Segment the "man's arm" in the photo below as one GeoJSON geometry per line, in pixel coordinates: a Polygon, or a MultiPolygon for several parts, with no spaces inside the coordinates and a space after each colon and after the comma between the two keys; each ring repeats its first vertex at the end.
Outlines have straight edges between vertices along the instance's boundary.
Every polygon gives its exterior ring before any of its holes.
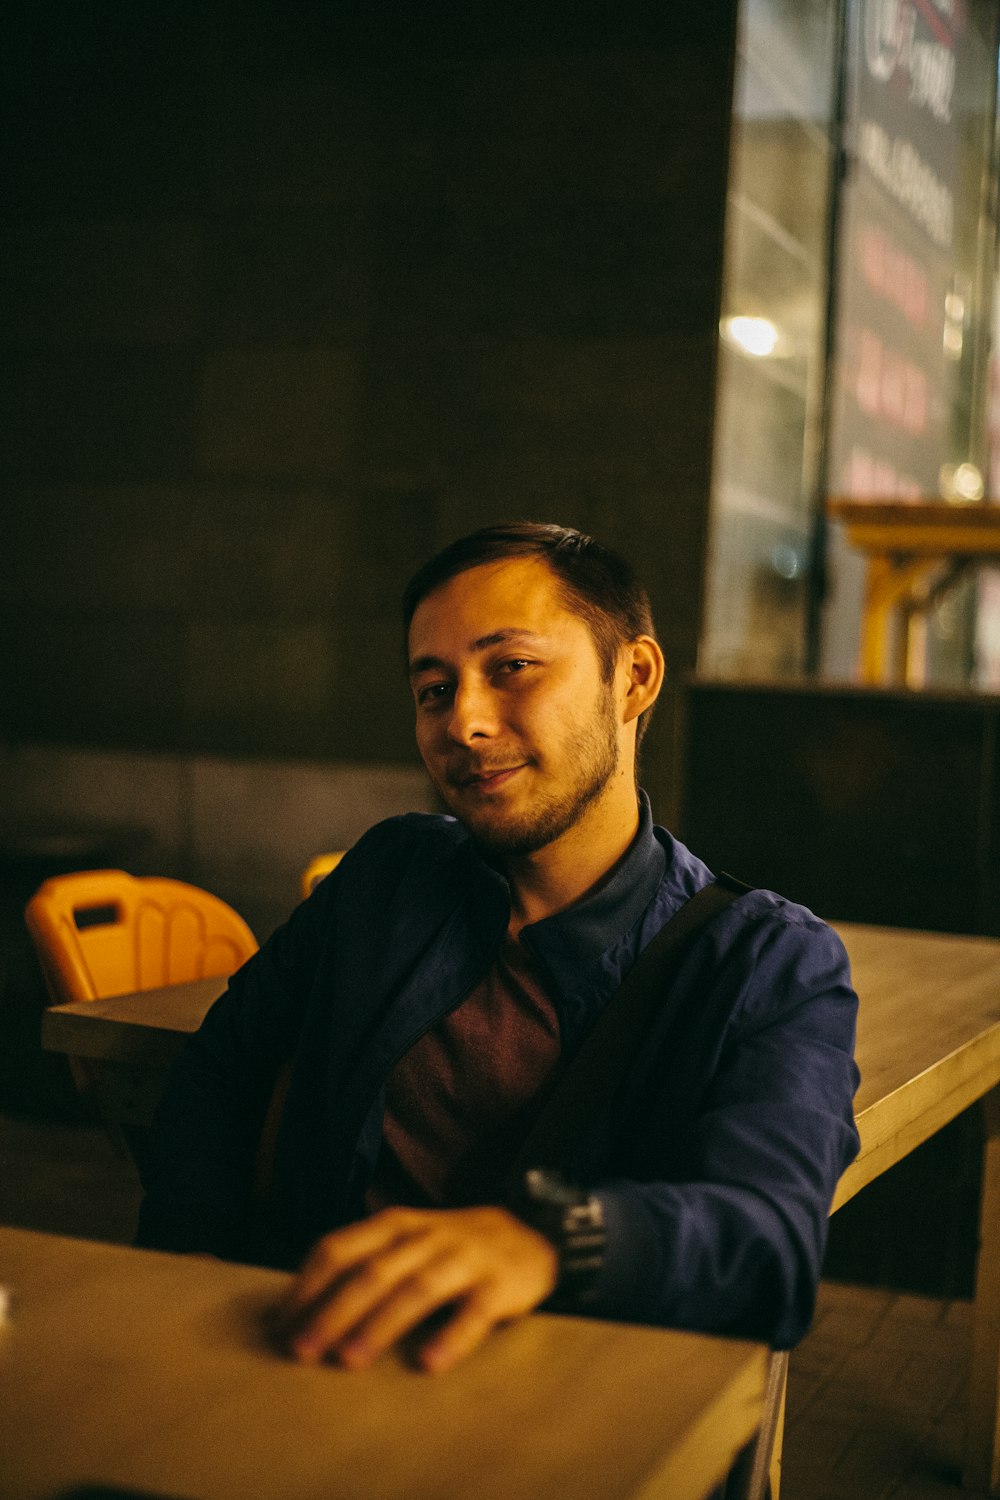
{"type": "Polygon", "coordinates": [[[695,1114],[682,1131],[683,1168],[668,1180],[621,1178],[598,1186],[606,1227],[606,1255],[594,1310],[600,1315],[763,1339],[778,1347],[791,1347],[803,1336],[811,1319],[827,1234],[829,1207],[839,1178],[860,1146],[850,1105],[859,1080],[853,1057],[857,1004],[844,947],[834,932],[807,913],[789,923],[747,929],[745,941],[728,948],[717,970],[703,974],[699,987],[707,1014],[722,986],[735,990],[740,969],[746,978],[720,1047],[717,1066],[695,1114]]]}

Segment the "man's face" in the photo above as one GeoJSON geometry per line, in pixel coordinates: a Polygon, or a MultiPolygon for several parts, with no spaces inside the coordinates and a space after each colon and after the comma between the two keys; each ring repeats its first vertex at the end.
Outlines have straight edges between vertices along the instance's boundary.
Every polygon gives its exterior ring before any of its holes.
{"type": "Polygon", "coordinates": [[[527,854],[548,845],[575,825],[601,798],[620,765],[628,743],[617,707],[615,684],[604,681],[590,628],[561,600],[557,579],[543,560],[527,556],[472,568],[438,587],[417,606],[409,632],[410,677],[416,708],[416,740],[430,776],[446,805],[484,847],[501,854],[527,854]]]}

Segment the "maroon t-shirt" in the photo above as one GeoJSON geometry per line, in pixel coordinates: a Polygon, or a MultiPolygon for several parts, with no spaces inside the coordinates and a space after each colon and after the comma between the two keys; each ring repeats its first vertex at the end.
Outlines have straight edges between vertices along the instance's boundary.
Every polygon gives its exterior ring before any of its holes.
{"type": "Polygon", "coordinates": [[[387,1080],[382,1146],[367,1201],[370,1211],[394,1203],[455,1206],[490,1200],[530,1123],[534,1101],[560,1059],[558,1018],[533,960],[516,938],[506,937],[493,969],[467,999],[423,1035],[395,1066],[387,1080]]]}

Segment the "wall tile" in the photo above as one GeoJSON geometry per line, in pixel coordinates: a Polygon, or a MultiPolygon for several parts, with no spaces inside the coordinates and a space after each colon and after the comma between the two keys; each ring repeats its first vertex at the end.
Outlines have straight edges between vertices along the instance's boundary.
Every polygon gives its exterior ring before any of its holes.
{"type": "Polygon", "coordinates": [[[169,7],[18,6],[5,35],[5,192],[0,210],[9,221],[61,214],[80,218],[134,216],[186,210],[199,202],[202,190],[204,63],[197,60],[197,44],[205,44],[208,11],[178,2],[169,7]]]}
{"type": "Polygon", "coordinates": [[[344,763],[332,766],[306,762],[238,762],[204,757],[191,762],[191,821],[193,845],[204,868],[223,872],[231,882],[235,870],[246,871],[256,885],[278,882],[287,887],[289,903],[297,897],[298,877],[313,854],[350,847],[368,827],[386,817],[408,811],[433,810],[433,795],[420,768],[344,763]]]}
{"type": "Polygon", "coordinates": [[[208,356],[203,378],[199,430],[199,457],[202,471],[215,475],[342,475],[351,457],[354,410],[354,358],[348,350],[258,347],[221,350],[208,356]]]}
{"type": "Polygon", "coordinates": [[[181,764],[174,756],[69,748],[47,744],[4,745],[0,754],[0,768],[3,776],[2,823],[7,829],[112,828],[121,827],[141,830],[148,842],[138,845],[139,862],[129,867],[133,873],[176,872],[188,834],[189,812],[185,804],[185,779],[181,764]]]}
{"type": "Polygon", "coordinates": [[[373,108],[363,85],[334,75],[270,77],[258,75],[222,78],[208,106],[208,188],[211,201],[222,208],[244,203],[280,209],[358,201],[368,194],[373,168],[373,108]]]}
{"type": "Polygon", "coordinates": [[[376,332],[434,335],[523,334],[566,338],[649,336],[704,323],[706,298],[714,305],[716,289],[709,264],[683,263],[683,246],[691,231],[683,201],[661,197],[642,204],[507,198],[491,201],[488,212],[472,213],[473,205],[428,197],[415,209],[398,200],[374,216],[380,256],[378,295],[372,299],[373,326],[376,332]],[[664,265],[678,268],[665,277],[664,265]]]}
{"type": "Polygon", "coordinates": [[[90,829],[102,831],[113,841],[117,829],[131,874],[159,874],[192,881],[219,894],[244,915],[262,941],[299,901],[299,875],[314,853],[350,847],[374,822],[408,811],[435,811],[434,797],[421,768],[370,763],[333,765],[307,761],[265,761],[98,751],[31,743],[14,746],[0,742],[3,796],[0,802],[0,840],[46,834],[54,851],[59,837],[90,829]]]}
{"type": "Polygon", "coordinates": [[[65,347],[58,349],[8,346],[0,351],[0,472],[36,483],[54,480],[97,480],[108,482],[149,483],[190,473],[194,428],[196,357],[188,347],[65,347]]]}
{"type": "Polygon", "coordinates": [[[197,336],[201,309],[201,231],[194,223],[157,220],[90,222],[45,219],[0,230],[0,253],[6,272],[0,283],[0,338],[21,341],[115,343],[178,343],[197,336]]]}
{"type": "Polygon", "coordinates": [[[70,740],[97,745],[172,747],[178,742],[181,724],[184,633],[180,617],[164,612],[73,609],[55,604],[47,607],[23,606],[0,608],[0,637],[6,645],[0,660],[0,703],[5,734],[8,738],[70,740]]]}
{"type": "Polygon", "coordinates": [[[492,23],[456,5],[349,18],[326,6],[296,17],[277,6],[252,7],[238,24],[185,3],[159,14],[132,7],[110,22],[70,17],[58,39],[38,31],[31,67],[14,71],[11,192],[0,206],[10,278],[0,306],[0,476],[15,481],[6,537],[17,558],[0,571],[0,601],[23,664],[1,666],[13,693],[5,705],[23,732],[94,735],[222,752],[406,761],[413,753],[410,709],[398,678],[398,592],[415,565],[441,540],[501,515],[541,514],[582,523],[640,553],[672,645],[675,672],[693,666],[707,490],[734,5],[706,10],[627,6],[593,18],[566,7],[519,7],[492,23]]]}
{"type": "Polygon", "coordinates": [[[206,511],[203,497],[193,497],[189,489],[171,486],[12,486],[6,505],[5,529],[9,547],[0,576],[0,599],[66,607],[183,611],[197,601],[197,583],[192,581],[192,559],[199,556],[200,542],[195,519],[206,511]]]}
{"type": "Polygon", "coordinates": [[[270,480],[253,486],[240,481],[230,487],[213,484],[190,495],[184,535],[190,586],[187,605],[198,618],[236,618],[296,620],[326,618],[335,605],[355,567],[348,541],[353,497],[335,485],[315,484],[301,487],[270,480]]]}
{"type": "Polygon", "coordinates": [[[282,624],[273,620],[255,621],[194,620],[188,628],[185,682],[185,709],[194,720],[241,716],[306,717],[322,712],[327,702],[327,688],[330,672],[330,642],[324,626],[310,623],[282,624]]]}
{"type": "Polygon", "coordinates": [[[368,307],[370,271],[365,258],[365,216],[362,208],[235,212],[214,218],[207,240],[206,332],[210,339],[222,345],[257,344],[294,345],[301,348],[337,344],[363,336],[368,307]]]}
{"type": "Polygon", "coordinates": [[[189,878],[220,893],[243,913],[262,942],[300,901],[300,875],[313,854],[348,848],[374,823],[405,811],[434,810],[432,796],[422,770],[374,763],[325,765],[307,762],[245,762],[197,757],[190,764],[192,855],[189,878]]]}

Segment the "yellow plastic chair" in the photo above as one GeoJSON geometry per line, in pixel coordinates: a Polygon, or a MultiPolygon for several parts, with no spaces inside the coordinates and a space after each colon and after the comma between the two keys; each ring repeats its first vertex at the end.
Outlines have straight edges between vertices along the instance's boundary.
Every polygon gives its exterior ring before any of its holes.
{"type": "MultiPolygon", "coordinates": [[[[202,978],[227,977],[258,949],[256,939],[244,919],[221,899],[197,887],[163,877],[136,877],[114,869],[82,872],[52,878],[44,882],[26,906],[25,917],[53,1003],[93,1001],[202,978]]],[[[143,1139],[170,1070],[81,1057],[69,1061],[78,1090],[93,1103],[113,1138],[138,1158],[143,1139]]]]}
{"type": "Polygon", "coordinates": [[[344,851],[316,855],[312,858],[302,874],[300,884],[302,899],[306,899],[312,892],[316,885],[340,863],[344,856],[344,851]]]}
{"type": "Polygon", "coordinates": [[[183,882],[157,877],[133,877],[120,870],[99,870],[54,877],[44,882],[26,906],[25,918],[54,1003],[102,998],[203,978],[229,975],[258,949],[255,937],[243,919],[219,897],[183,882]]]}

